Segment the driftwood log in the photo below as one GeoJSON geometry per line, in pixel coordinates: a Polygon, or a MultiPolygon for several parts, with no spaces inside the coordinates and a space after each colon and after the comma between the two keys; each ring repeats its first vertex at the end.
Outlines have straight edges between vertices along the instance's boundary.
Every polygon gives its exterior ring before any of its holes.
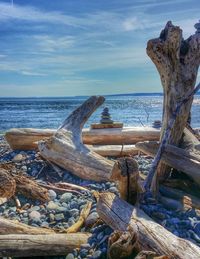
{"type": "Polygon", "coordinates": [[[200,255],[200,248],[191,242],[177,237],[160,225],[156,223],[143,212],[143,211],[136,207],[132,206],[126,202],[122,200],[113,194],[109,193],[100,194],[97,206],[97,211],[99,215],[112,229],[122,231],[128,231],[130,228],[137,236],[137,240],[140,250],[154,251],[156,254],[169,256],[169,258],[176,259],[199,259],[200,255]]]}
{"type": "MultiPolygon", "coordinates": [[[[82,140],[84,144],[93,145],[127,145],[134,144],[140,141],[153,140],[159,140],[160,132],[159,130],[151,127],[125,127],[121,129],[82,129],[82,140]]],[[[16,128],[8,130],[5,134],[5,137],[10,146],[14,150],[30,150],[38,148],[38,141],[47,139],[53,136],[56,132],[56,130],[46,129],[42,129],[20,128],[18,129],[16,128]]]]}
{"type": "Polygon", "coordinates": [[[73,249],[80,248],[81,244],[86,244],[91,235],[86,233],[76,233],[72,234],[57,234],[41,235],[43,234],[35,235],[14,235],[16,234],[8,235],[0,235],[0,257],[19,257],[38,256],[46,256],[61,255],[65,255],[73,251],[73,249]]]}
{"type": "MultiPolygon", "coordinates": [[[[200,186],[200,152],[194,152],[185,150],[172,145],[167,144],[162,155],[161,160],[164,163],[178,170],[183,172],[193,179],[194,182],[200,186]]],[[[159,147],[159,143],[157,142],[145,141],[147,142],[138,142],[136,145],[137,148],[144,153],[149,155],[153,157],[155,156],[159,147]]]]}
{"type": "MultiPolygon", "coordinates": [[[[150,40],[147,45],[147,53],[156,66],[160,76],[163,87],[164,93],[163,116],[163,120],[161,132],[161,139],[162,139],[168,126],[168,122],[173,119],[177,104],[194,89],[200,62],[200,34],[196,33],[185,40],[182,38],[182,31],[179,27],[175,26],[170,22],[168,22],[158,38],[150,40]]],[[[169,140],[168,138],[167,144],[179,146],[185,126],[187,122],[190,112],[193,99],[192,95],[190,100],[184,103],[176,117],[175,122],[171,130],[169,140]]],[[[170,169],[168,165],[161,163],[158,168],[157,173],[159,180],[163,180],[169,175],[170,169]]]]}
{"type": "Polygon", "coordinates": [[[78,176],[84,179],[94,180],[99,181],[105,181],[110,179],[111,172],[114,164],[114,162],[102,157],[96,153],[92,151],[82,143],[82,139],[81,132],[84,124],[92,113],[104,102],[104,97],[97,97],[93,96],[86,101],[69,116],[64,122],[53,137],[39,142],[38,147],[41,155],[46,159],[68,170],[78,176]]]}

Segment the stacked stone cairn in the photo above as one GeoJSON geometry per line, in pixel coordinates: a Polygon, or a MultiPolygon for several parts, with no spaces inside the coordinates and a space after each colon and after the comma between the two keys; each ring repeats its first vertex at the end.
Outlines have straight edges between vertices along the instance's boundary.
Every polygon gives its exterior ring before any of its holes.
{"type": "Polygon", "coordinates": [[[160,120],[156,120],[154,121],[152,126],[154,127],[152,128],[161,128],[161,124],[162,125],[160,120]]]}
{"type": "Polygon", "coordinates": [[[105,107],[103,110],[102,114],[101,112],[101,118],[100,123],[103,124],[113,124],[113,120],[111,119],[111,115],[110,115],[108,107],[105,107]]]}

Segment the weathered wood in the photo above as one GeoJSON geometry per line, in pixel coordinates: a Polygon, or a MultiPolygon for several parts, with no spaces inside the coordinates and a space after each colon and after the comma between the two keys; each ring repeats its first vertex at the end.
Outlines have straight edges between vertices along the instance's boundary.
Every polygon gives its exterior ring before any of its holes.
{"type": "Polygon", "coordinates": [[[131,228],[138,238],[138,244],[141,250],[148,250],[156,252],[159,255],[164,255],[168,256],[173,259],[199,259],[200,255],[200,248],[191,242],[187,240],[183,239],[177,237],[160,225],[156,223],[143,212],[143,211],[136,207],[132,206],[126,202],[122,200],[115,195],[110,193],[104,193],[100,194],[97,206],[97,211],[101,218],[112,228],[116,230],[126,231],[131,228]]]}
{"type": "MultiPolygon", "coordinates": [[[[161,160],[163,162],[171,167],[172,167],[183,172],[193,179],[193,180],[196,184],[200,185],[200,154],[199,154],[181,149],[172,145],[166,145],[164,151],[162,155],[161,160]]],[[[153,157],[155,156],[159,147],[159,143],[157,142],[147,141],[145,142],[139,142],[135,145],[139,150],[153,157]]]]}
{"type": "Polygon", "coordinates": [[[25,224],[21,223],[17,221],[7,219],[0,217],[0,237],[1,235],[16,234],[28,234],[32,235],[45,234],[55,233],[53,230],[44,228],[36,227],[32,227],[25,224]]]}
{"type": "Polygon", "coordinates": [[[16,189],[16,183],[12,176],[9,174],[8,173],[5,169],[0,166],[0,197],[3,198],[9,199],[10,198],[13,196],[14,196],[16,189]]]}
{"type": "MultiPolygon", "coordinates": [[[[158,140],[161,132],[157,129],[150,127],[125,127],[121,129],[82,129],[82,139],[84,144],[93,145],[125,145],[134,144],[139,141],[152,140],[158,140]]],[[[9,130],[5,133],[5,137],[10,146],[14,150],[30,150],[38,148],[38,141],[52,137],[56,132],[56,130],[46,129],[19,128],[14,128],[9,130]]]]}
{"type": "Polygon", "coordinates": [[[126,158],[121,158],[117,160],[117,163],[115,163],[111,177],[113,181],[117,182],[120,195],[121,198],[131,204],[135,204],[138,200],[138,195],[141,191],[141,187],[140,180],[138,165],[136,161],[133,158],[129,157],[124,157],[126,158]]]}
{"type": "Polygon", "coordinates": [[[76,248],[80,248],[81,244],[86,244],[91,235],[86,233],[77,233],[73,234],[60,234],[38,235],[0,235],[0,257],[8,257],[10,256],[15,257],[40,256],[66,255],[71,252],[76,248]]]}
{"type": "MultiPolygon", "coordinates": [[[[188,38],[187,40],[184,40],[182,36],[182,31],[179,27],[175,26],[170,22],[168,22],[158,38],[150,40],[147,45],[147,53],[154,63],[160,75],[162,85],[163,85],[164,94],[163,115],[163,119],[161,133],[161,138],[162,140],[169,123],[174,117],[174,113],[179,102],[183,97],[188,95],[194,88],[197,76],[199,64],[200,64],[200,34],[196,33],[188,38]]],[[[193,95],[189,100],[182,105],[173,125],[167,143],[172,145],[179,146],[183,131],[188,119],[193,99],[193,95]]],[[[170,171],[170,167],[164,164],[160,164],[157,171],[158,177],[162,180],[168,176],[170,171]]]]}
{"type": "Polygon", "coordinates": [[[55,135],[47,140],[39,141],[38,146],[41,155],[46,159],[58,165],[63,168],[68,170],[74,174],[84,179],[94,180],[98,181],[102,181],[109,180],[114,163],[114,162],[103,157],[92,151],[82,143],[81,131],[85,123],[89,117],[104,101],[104,97],[99,97],[93,96],[86,101],[78,108],[68,117],[57,131],[55,135]]]}

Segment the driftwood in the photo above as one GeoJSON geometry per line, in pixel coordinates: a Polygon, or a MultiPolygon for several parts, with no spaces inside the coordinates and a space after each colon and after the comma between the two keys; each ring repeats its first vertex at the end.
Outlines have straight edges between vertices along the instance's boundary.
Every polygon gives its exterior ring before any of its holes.
{"type": "Polygon", "coordinates": [[[112,180],[118,183],[118,187],[120,195],[121,198],[131,204],[135,204],[138,200],[138,195],[141,191],[141,187],[140,180],[138,165],[136,161],[132,158],[128,157],[126,158],[122,158],[118,159],[117,163],[115,163],[112,174],[111,179],[112,180]]]}
{"type": "Polygon", "coordinates": [[[32,227],[22,223],[20,223],[17,221],[7,219],[0,217],[0,237],[1,235],[18,234],[28,234],[33,235],[44,234],[48,234],[55,233],[53,230],[44,228],[36,227],[32,227]]]}
{"type": "Polygon", "coordinates": [[[0,257],[7,257],[11,256],[14,257],[18,257],[37,256],[46,256],[61,255],[65,255],[73,251],[73,249],[80,248],[81,244],[86,244],[91,235],[86,233],[77,233],[73,234],[57,234],[41,235],[43,234],[35,235],[0,235],[0,257]]]}
{"type": "MultiPolygon", "coordinates": [[[[199,154],[181,149],[172,145],[165,145],[165,148],[161,158],[161,161],[174,168],[183,172],[193,179],[193,181],[199,185],[200,185],[200,154],[199,154]]],[[[136,147],[141,151],[153,157],[155,156],[159,147],[159,143],[157,142],[150,142],[146,141],[148,142],[140,142],[136,144],[136,147]]]]}
{"type": "Polygon", "coordinates": [[[88,217],[92,206],[92,202],[88,201],[84,208],[82,210],[80,214],[80,216],[77,222],[67,229],[67,233],[75,233],[79,231],[87,218],[88,217]]]}
{"type": "Polygon", "coordinates": [[[156,223],[143,212],[143,211],[136,207],[132,206],[126,202],[122,200],[115,195],[110,193],[104,193],[100,194],[97,206],[97,211],[100,216],[109,226],[115,230],[126,231],[131,228],[133,232],[137,235],[137,242],[141,251],[144,250],[148,250],[156,252],[159,255],[164,255],[168,256],[173,259],[199,259],[200,255],[200,248],[189,241],[177,237],[160,225],[156,223]]]}
{"type": "MultiPolygon", "coordinates": [[[[160,132],[159,130],[151,127],[125,127],[121,129],[82,129],[82,140],[84,144],[93,145],[128,145],[137,143],[138,141],[155,140],[159,140],[160,132]]],[[[8,130],[5,134],[5,137],[10,146],[14,150],[32,150],[38,148],[38,141],[44,140],[49,138],[56,134],[56,130],[46,129],[42,129],[20,128],[18,129],[16,128],[8,130]]],[[[98,151],[99,147],[93,147],[98,151]]],[[[115,147],[110,147],[111,150],[115,147]]],[[[104,151],[99,151],[101,153],[104,151]]]]}
{"type": "MultiPolygon", "coordinates": [[[[181,100],[190,93],[192,93],[195,86],[200,60],[200,34],[196,33],[188,38],[187,40],[184,40],[182,36],[182,31],[179,27],[175,26],[170,22],[168,22],[158,38],[150,40],[147,45],[147,53],[154,63],[160,75],[162,85],[163,85],[164,94],[163,115],[163,120],[161,132],[161,140],[165,139],[165,143],[172,145],[179,146],[182,137],[183,131],[186,125],[190,112],[193,99],[193,95],[179,107],[179,111],[177,113],[177,108],[181,100]],[[175,121],[169,126],[171,127],[170,134],[166,140],[166,131],[173,119],[175,121]]],[[[170,172],[170,167],[162,163],[158,166],[157,174],[160,180],[166,179],[170,172]]],[[[155,186],[156,179],[154,179],[154,184],[155,186]]]]}
{"type": "Polygon", "coordinates": [[[97,97],[93,96],[86,101],[69,116],[58,130],[54,136],[45,141],[41,141],[38,143],[38,147],[41,154],[44,158],[56,164],[80,177],[84,179],[94,180],[98,181],[109,180],[112,169],[114,163],[111,161],[102,157],[88,148],[82,143],[81,132],[84,124],[92,113],[104,102],[104,97],[97,97]]]}
{"type": "Polygon", "coordinates": [[[41,202],[45,202],[49,200],[49,196],[48,192],[46,188],[42,187],[34,180],[29,177],[27,177],[23,175],[17,174],[19,175],[13,174],[11,172],[14,167],[12,164],[1,164],[0,167],[0,197],[2,198],[6,198],[8,199],[12,197],[16,194],[21,194],[29,198],[41,201],[41,202]]]}

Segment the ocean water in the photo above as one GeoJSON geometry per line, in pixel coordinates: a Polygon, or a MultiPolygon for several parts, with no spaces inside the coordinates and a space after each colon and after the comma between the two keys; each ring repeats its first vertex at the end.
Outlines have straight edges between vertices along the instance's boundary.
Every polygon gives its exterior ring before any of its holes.
{"type": "MultiPolygon", "coordinates": [[[[61,98],[0,98],[0,133],[11,128],[25,127],[40,128],[57,128],[70,113],[76,108],[83,103],[86,97],[65,97],[61,98]]],[[[107,96],[104,104],[99,108],[95,112],[90,118],[84,127],[88,127],[92,123],[99,122],[102,109],[106,106],[108,107],[113,120],[123,122],[125,126],[136,126],[151,125],[154,120],[161,120],[162,116],[162,107],[163,97],[150,95],[148,96],[121,95],[119,96],[107,96]]],[[[192,127],[200,127],[200,95],[195,96],[192,108],[192,127]]]]}

